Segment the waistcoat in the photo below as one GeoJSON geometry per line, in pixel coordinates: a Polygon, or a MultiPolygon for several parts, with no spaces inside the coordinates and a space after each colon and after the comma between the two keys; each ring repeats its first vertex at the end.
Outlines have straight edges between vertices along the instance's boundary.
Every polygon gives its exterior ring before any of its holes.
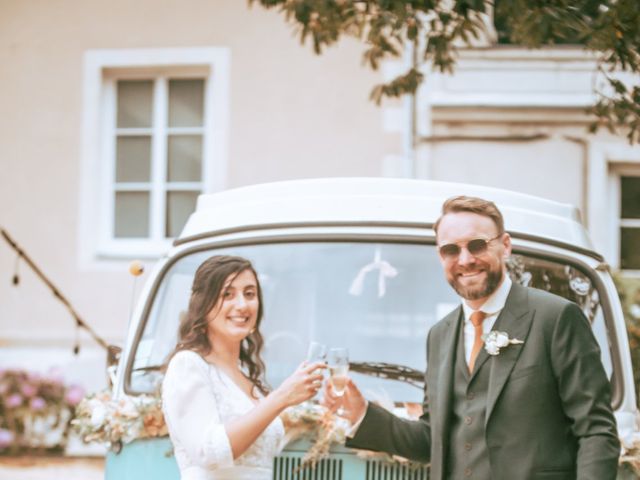
{"type": "Polygon", "coordinates": [[[445,477],[450,480],[491,480],[491,473],[485,431],[486,404],[491,362],[487,360],[487,355],[483,349],[477,357],[475,369],[470,375],[465,358],[463,329],[460,323],[454,366],[452,406],[445,477]]]}

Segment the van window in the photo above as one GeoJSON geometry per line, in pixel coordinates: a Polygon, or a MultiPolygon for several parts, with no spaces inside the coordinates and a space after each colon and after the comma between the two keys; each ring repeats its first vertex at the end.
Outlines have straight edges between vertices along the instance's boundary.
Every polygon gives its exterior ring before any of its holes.
{"type": "MultiPolygon", "coordinates": [[[[161,380],[160,368],[176,344],[179,319],[186,311],[194,272],[205,259],[217,254],[238,255],[250,259],[256,268],[262,288],[265,314],[261,327],[265,341],[263,356],[267,369],[267,382],[276,386],[305,359],[309,341],[317,341],[332,347],[347,347],[352,362],[382,362],[404,366],[422,373],[426,366],[425,342],[428,330],[441,318],[459,305],[459,299],[444,278],[435,246],[424,244],[351,242],[299,242],[264,244],[212,249],[189,254],[179,259],[168,268],[153,299],[141,338],[134,352],[133,366],[126,390],[131,393],[152,392],[158,390],[161,380]]],[[[598,294],[589,278],[574,267],[558,262],[521,255],[512,255],[509,266],[513,281],[551,291],[578,303],[592,323],[603,353],[603,362],[610,377],[612,366],[603,314],[598,294]]],[[[353,377],[369,398],[384,401],[422,402],[422,389],[408,383],[354,373],[353,377]]]]}

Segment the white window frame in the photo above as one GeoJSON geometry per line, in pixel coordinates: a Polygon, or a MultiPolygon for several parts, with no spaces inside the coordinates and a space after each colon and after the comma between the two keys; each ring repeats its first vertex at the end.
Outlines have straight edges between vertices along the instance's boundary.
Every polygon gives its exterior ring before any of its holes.
{"type": "MultiPolygon", "coordinates": [[[[166,94],[168,78],[205,78],[204,109],[204,127],[180,129],[180,133],[203,133],[202,182],[186,182],[182,185],[171,183],[171,189],[201,190],[204,194],[222,190],[226,187],[228,152],[230,69],[230,50],[224,47],[195,47],[188,48],[101,50],[88,50],[84,57],[83,124],[80,197],[79,252],[81,267],[92,268],[116,264],[135,258],[157,259],[171,247],[172,239],[164,238],[164,233],[157,222],[150,222],[150,238],[140,239],[113,238],[114,215],[115,157],[114,145],[115,125],[116,83],[119,79],[154,78],[154,107],[166,94]]],[[[166,189],[152,187],[150,194],[157,200],[150,203],[157,211],[150,212],[155,216],[164,215],[164,196],[166,189]]],[[[151,184],[167,186],[164,166],[154,165],[151,184]]],[[[167,137],[154,135],[152,148],[155,163],[167,148],[160,140],[167,137]]],[[[167,112],[161,108],[157,115],[163,116],[167,112]]]]}
{"type": "Polygon", "coordinates": [[[622,227],[631,227],[640,228],[640,219],[624,219],[621,217],[622,211],[622,206],[620,202],[621,192],[621,179],[623,176],[640,178],[640,163],[636,165],[622,164],[612,166],[610,178],[610,195],[609,199],[611,207],[611,211],[616,213],[611,215],[612,225],[612,248],[615,255],[616,262],[615,267],[621,271],[625,276],[634,277],[640,277],[640,270],[636,269],[622,269],[620,265],[621,255],[620,243],[621,231],[622,227]]]}

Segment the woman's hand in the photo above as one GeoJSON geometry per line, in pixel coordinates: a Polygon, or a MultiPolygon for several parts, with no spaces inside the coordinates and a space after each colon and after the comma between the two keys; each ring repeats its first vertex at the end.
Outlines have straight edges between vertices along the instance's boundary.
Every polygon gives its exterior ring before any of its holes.
{"type": "Polygon", "coordinates": [[[322,385],[323,377],[321,370],[327,367],[323,362],[308,363],[304,361],[292,375],[287,378],[273,393],[282,401],[285,407],[287,407],[298,404],[313,397],[318,392],[322,385]]]}

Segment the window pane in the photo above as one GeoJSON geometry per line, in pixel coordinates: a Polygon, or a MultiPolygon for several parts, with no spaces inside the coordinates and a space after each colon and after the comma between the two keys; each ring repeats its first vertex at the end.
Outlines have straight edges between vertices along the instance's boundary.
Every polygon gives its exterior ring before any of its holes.
{"type": "Polygon", "coordinates": [[[117,158],[116,163],[116,182],[135,182],[142,181],[146,182],[150,180],[151,158],[151,137],[147,136],[129,136],[117,138],[116,154],[117,158]]]}
{"type": "Polygon", "coordinates": [[[148,192],[117,192],[115,200],[115,237],[120,238],[145,237],[149,237],[149,209],[150,201],[148,192]]]}
{"type": "Polygon", "coordinates": [[[203,125],[204,79],[192,79],[186,80],[169,80],[169,127],[197,127],[203,125]]]}
{"type": "Polygon", "coordinates": [[[142,81],[117,81],[118,96],[117,103],[117,128],[136,128],[150,127],[152,124],[153,81],[147,80],[142,81]]]}
{"type": "Polygon", "coordinates": [[[168,158],[167,181],[200,181],[202,176],[201,158],[202,156],[202,137],[199,135],[171,135],[168,140],[168,158]]]}
{"type": "Polygon", "coordinates": [[[179,235],[189,216],[195,209],[197,198],[200,192],[174,192],[167,192],[167,205],[166,236],[173,239],[179,235]]]}
{"type": "Polygon", "coordinates": [[[640,218],[640,177],[623,177],[621,179],[621,218],[636,219],[640,218]]]}
{"type": "Polygon", "coordinates": [[[640,228],[621,228],[621,269],[627,269],[640,270],[640,228]]]}

